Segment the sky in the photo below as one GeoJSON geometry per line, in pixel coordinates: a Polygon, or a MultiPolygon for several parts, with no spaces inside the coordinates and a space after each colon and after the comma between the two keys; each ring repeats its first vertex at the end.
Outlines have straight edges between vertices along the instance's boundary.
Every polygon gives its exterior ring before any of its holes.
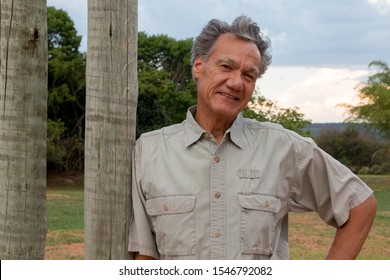
{"type": "MultiPolygon", "coordinates": [[[[375,69],[369,69],[368,64],[374,60],[381,60],[390,64],[390,0],[220,0],[138,0],[138,31],[145,31],[148,35],[163,34],[178,40],[196,37],[207,22],[215,17],[230,23],[239,15],[247,15],[257,22],[263,34],[271,40],[272,64],[256,85],[262,95],[283,107],[298,107],[305,117],[313,122],[343,122],[348,116],[341,103],[358,104],[357,89],[375,69]]],[[[80,51],[87,51],[87,0],[47,0],[47,5],[65,10],[73,20],[79,35],[84,36],[80,51]]]]}

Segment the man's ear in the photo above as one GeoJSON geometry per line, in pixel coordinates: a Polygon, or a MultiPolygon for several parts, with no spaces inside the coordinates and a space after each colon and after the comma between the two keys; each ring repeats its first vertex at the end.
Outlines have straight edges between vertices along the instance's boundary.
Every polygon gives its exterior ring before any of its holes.
{"type": "Polygon", "coordinates": [[[195,81],[199,76],[200,72],[203,65],[203,60],[199,55],[194,61],[194,63],[192,68],[193,74],[194,79],[195,77],[195,81]]]}

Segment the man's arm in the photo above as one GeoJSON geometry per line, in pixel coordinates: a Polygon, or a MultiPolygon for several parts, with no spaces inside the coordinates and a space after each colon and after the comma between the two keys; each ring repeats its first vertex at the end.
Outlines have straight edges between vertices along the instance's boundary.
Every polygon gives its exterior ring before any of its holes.
{"type": "Polygon", "coordinates": [[[142,255],[138,253],[140,252],[135,252],[134,255],[134,260],[156,260],[156,259],[150,256],[142,255]]]}
{"type": "Polygon", "coordinates": [[[374,218],[376,214],[377,204],[375,197],[372,194],[368,199],[358,206],[352,209],[348,221],[344,225],[338,228],[332,245],[326,258],[327,259],[356,259],[367,237],[372,225],[374,218]]]}

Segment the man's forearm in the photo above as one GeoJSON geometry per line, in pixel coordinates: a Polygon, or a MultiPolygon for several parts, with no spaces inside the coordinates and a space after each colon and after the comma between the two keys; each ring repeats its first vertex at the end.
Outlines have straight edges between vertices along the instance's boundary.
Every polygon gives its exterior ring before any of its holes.
{"type": "Polygon", "coordinates": [[[155,260],[155,258],[148,256],[139,254],[137,251],[135,254],[134,252],[134,260],[155,260]]]}
{"type": "Polygon", "coordinates": [[[372,194],[368,199],[358,206],[352,209],[348,221],[344,225],[338,228],[332,245],[326,258],[327,259],[356,259],[367,237],[372,225],[376,213],[377,205],[375,197],[372,194]]]}

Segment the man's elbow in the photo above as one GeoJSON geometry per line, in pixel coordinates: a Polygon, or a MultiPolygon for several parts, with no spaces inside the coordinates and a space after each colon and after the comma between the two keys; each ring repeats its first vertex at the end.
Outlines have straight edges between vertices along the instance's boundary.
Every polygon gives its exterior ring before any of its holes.
{"type": "Polygon", "coordinates": [[[366,204],[365,207],[368,216],[372,217],[373,220],[375,216],[377,211],[377,203],[376,199],[374,195],[372,195],[364,202],[362,203],[366,204]]]}
{"type": "Polygon", "coordinates": [[[356,207],[351,210],[351,216],[355,217],[358,219],[365,220],[368,226],[368,224],[372,224],[373,221],[375,217],[377,210],[377,202],[375,197],[372,193],[371,197],[370,195],[366,200],[356,207]]]}

